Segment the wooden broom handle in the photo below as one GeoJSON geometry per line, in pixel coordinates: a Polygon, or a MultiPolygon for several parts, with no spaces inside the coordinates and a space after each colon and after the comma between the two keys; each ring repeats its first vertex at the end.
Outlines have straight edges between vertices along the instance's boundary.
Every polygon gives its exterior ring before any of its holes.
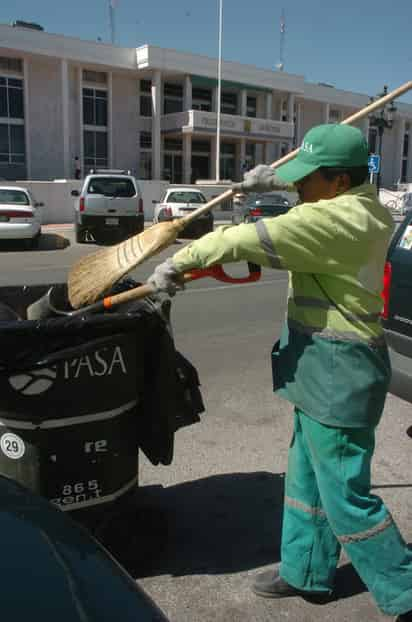
{"type": "MultiPolygon", "coordinates": [[[[363,118],[384,105],[400,96],[412,88],[412,81],[408,81],[401,86],[375,101],[365,107],[347,118],[340,123],[346,125],[351,124],[363,118]]],[[[233,189],[229,189],[218,196],[214,198],[205,205],[197,209],[193,212],[179,220],[179,229],[181,230],[194,220],[204,213],[208,212],[223,201],[231,199],[235,192],[233,189]]],[[[298,147],[270,165],[271,168],[275,169],[294,158],[300,152],[298,147]]]]}

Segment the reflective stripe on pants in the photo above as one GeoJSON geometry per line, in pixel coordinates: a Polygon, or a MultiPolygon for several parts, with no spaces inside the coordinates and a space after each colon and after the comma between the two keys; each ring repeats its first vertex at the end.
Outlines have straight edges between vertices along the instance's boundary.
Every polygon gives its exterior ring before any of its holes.
{"type": "Polygon", "coordinates": [[[295,408],[294,436],[290,447],[286,483],[281,550],[281,576],[290,584],[301,589],[327,591],[332,589],[337,565],[342,545],[350,558],[353,565],[383,612],[395,615],[412,609],[412,553],[405,544],[390,514],[380,498],[370,493],[370,466],[374,448],[374,430],[363,428],[352,429],[328,427],[308,417],[301,411],[295,408]]]}

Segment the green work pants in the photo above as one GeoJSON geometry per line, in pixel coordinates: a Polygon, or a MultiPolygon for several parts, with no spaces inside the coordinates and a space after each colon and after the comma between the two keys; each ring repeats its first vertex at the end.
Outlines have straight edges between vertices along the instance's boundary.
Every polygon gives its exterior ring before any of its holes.
{"type": "Polygon", "coordinates": [[[341,547],[345,550],[357,572],[374,597],[380,609],[387,614],[397,614],[412,610],[412,552],[405,543],[389,512],[380,498],[370,493],[370,468],[374,447],[374,430],[365,428],[339,428],[326,426],[305,415],[301,410],[295,408],[294,434],[289,453],[285,492],[284,514],[282,534],[280,576],[293,586],[305,590],[316,590],[328,592],[332,589],[341,547]]]}

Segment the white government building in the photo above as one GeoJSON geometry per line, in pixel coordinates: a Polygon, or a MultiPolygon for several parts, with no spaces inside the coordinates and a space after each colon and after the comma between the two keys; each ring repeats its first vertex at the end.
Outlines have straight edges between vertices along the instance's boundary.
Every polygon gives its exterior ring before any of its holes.
{"type": "MultiPolygon", "coordinates": [[[[199,179],[216,179],[217,59],[146,45],[135,48],[125,48],[53,34],[18,22],[13,25],[0,24],[0,178],[11,180],[35,180],[72,179],[75,174],[75,156],[79,158],[83,173],[93,167],[128,168],[140,179],[166,180],[172,183],[193,183],[199,179]]],[[[368,104],[370,95],[345,91],[327,84],[307,82],[303,76],[231,62],[223,61],[222,70],[220,179],[238,180],[245,169],[262,162],[270,163],[300,143],[305,132],[312,126],[327,122],[338,122],[368,104]]],[[[412,175],[410,140],[412,117],[412,105],[398,103],[392,129],[386,129],[383,138],[383,160],[381,184],[389,187],[410,180],[412,175]]],[[[377,129],[366,118],[359,125],[368,137],[371,152],[378,149],[377,129]]]]}

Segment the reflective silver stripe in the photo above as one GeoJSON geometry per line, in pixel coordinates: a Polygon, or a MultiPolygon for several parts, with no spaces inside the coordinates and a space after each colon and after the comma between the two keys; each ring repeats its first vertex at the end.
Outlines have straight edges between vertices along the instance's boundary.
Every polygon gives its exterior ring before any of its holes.
{"type": "Polygon", "coordinates": [[[322,508],[309,506],[297,500],[287,496],[285,496],[285,503],[289,506],[302,511],[313,515],[322,516],[327,516],[322,508]]]}
{"type": "MultiPolygon", "coordinates": [[[[314,308],[318,308],[328,310],[332,309],[337,310],[342,314],[344,314],[336,306],[324,299],[300,296],[295,296],[295,297],[288,299],[294,302],[296,306],[314,308]]],[[[344,317],[352,321],[375,322],[379,320],[380,314],[378,313],[355,314],[345,310],[344,317]]]]}
{"type": "Polygon", "coordinates": [[[30,429],[30,430],[59,428],[68,426],[106,420],[114,418],[128,411],[137,404],[137,400],[134,400],[115,409],[92,414],[86,414],[74,417],[57,419],[51,419],[43,421],[37,424],[26,421],[15,420],[1,417],[0,426],[7,426],[18,429],[30,429]]]}
{"type": "Polygon", "coordinates": [[[346,535],[336,536],[338,540],[341,544],[348,544],[372,538],[386,529],[393,523],[393,517],[389,514],[386,519],[374,527],[364,531],[353,534],[346,535]]]}
{"type": "Polygon", "coordinates": [[[325,328],[313,327],[305,325],[289,317],[288,320],[289,327],[298,332],[309,335],[315,335],[321,338],[328,339],[334,339],[344,341],[362,342],[371,347],[380,347],[385,345],[385,339],[383,335],[379,337],[367,339],[362,338],[358,333],[349,331],[341,331],[325,328]]]}
{"type": "Polygon", "coordinates": [[[278,256],[277,257],[276,251],[265,224],[264,224],[263,220],[259,220],[255,225],[260,242],[270,262],[271,267],[278,269],[282,269],[282,266],[278,256]]]}

